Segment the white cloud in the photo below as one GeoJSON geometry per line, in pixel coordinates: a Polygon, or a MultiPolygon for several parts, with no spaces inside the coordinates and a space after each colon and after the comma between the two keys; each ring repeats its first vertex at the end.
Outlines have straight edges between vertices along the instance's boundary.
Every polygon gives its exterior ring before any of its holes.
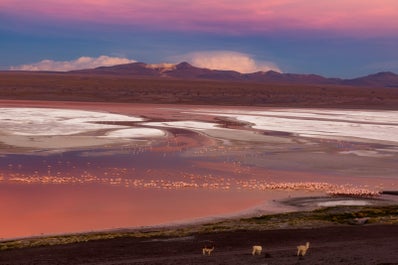
{"type": "Polygon", "coordinates": [[[275,64],[271,62],[265,61],[257,61],[247,54],[231,51],[202,51],[190,53],[177,58],[180,60],[184,60],[197,67],[206,68],[216,70],[232,70],[237,71],[241,73],[251,73],[259,71],[264,71],[264,72],[272,70],[274,71],[281,72],[280,68],[275,64]]]}
{"type": "Polygon", "coordinates": [[[110,66],[122,64],[132,63],[136,61],[125,58],[117,57],[111,57],[103,55],[96,58],[94,57],[81,57],[75,60],[66,61],[43,60],[37,63],[14,66],[9,69],[13,70],[34,71],[67,71],[83,69],[89,69],[98,67],[103,66],[110,66]]]}

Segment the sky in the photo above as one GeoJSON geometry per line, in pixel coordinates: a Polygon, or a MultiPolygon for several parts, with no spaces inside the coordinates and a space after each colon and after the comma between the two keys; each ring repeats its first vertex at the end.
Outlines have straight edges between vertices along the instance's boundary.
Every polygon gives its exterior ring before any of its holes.
{"type": "Polygon", "coordinates": [[[393,0],[239,0],[105,0],[0,0],[0,70],[52,70],[63,71],[140,61],[153,64],[162,63],[175,63],[186,61],[196,66],[214,69],[229,69],[244,72],[266,71],[270,70],[292,73],[312,73],[332,77],[352,78],[382,71],[398,72],[398,1],[393,0]]]}

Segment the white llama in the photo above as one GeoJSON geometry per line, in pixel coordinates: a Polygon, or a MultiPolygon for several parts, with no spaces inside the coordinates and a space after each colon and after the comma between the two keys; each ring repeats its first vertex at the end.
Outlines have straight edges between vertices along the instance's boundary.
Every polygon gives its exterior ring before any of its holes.
{"type": "Polygon", "coordinates": [[[254,245],[252,248],[252,255],[261,255],[262,250],[262,246],[258,245],[254,245]]]}
{"type": "Polygon", "coordinates": [[[310,244],[311,243],[307,242],[306,245],[301,245],[297,246],[297,256],[304,256],[309,248],[310,244]]]}

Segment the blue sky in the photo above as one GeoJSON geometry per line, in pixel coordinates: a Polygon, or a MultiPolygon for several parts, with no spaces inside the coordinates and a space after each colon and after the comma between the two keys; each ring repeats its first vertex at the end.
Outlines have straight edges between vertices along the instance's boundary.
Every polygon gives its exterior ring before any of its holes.
{"type": "Polygon", "coordinates": [[[392,71],[398,73],[398,4],[388,0],[380,0],[376,6],[369,1],[362,2],[362,9],[352,11],[353,16],[357,13],[367,17],[355,20],[350,17],[346,8],[360,2],[356,0],[336,1],[336,5],[312,7],[315,2],[311,0],[293,1],[270,1],[273,5],[252,0],[244,2],[231,0],[214,4],[210,1],[204,1],[201,7],[194,5],[184,8],[184,0],[150,0],[146,6],[135,1],[117,0],[111,1],[103,0],[99,1],[83,0],[79,2],[75,1],[37,0],[34,6],[19,0],[0,0],[0,69],[17,69],[22,65],[33,66],[45,59],[54,62],[67,62],[71,66],[74,60],[83,57],[97,58],[102,55],[115,58],[152,63],[175,63],[182,60],[190,62],[201,62],[201,66],[217,67],[217,64],[234,69],[234,64],[247,64],[247,71],[256,70],[276,70],[284,72],[321,74],[325,76],[351,78],[381,71],[392,71]],[[310,12],[318,12],[320,17],[309,17],[310,12]],[[293,8],[295,2],[301,2],[300,7],[293,8]],[[180,5],[174,13],[170,12],[176,5],[180,5]],[[209,10],[213,10],[207,17],[203,17],[209,10]]]}

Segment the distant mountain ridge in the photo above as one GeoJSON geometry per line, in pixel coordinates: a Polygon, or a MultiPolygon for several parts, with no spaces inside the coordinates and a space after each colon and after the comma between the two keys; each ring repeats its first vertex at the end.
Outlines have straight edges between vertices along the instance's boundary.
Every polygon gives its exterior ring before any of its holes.
{"type": "Polygon", "coordinates": [[[153,77],[187,79],[203,79],[229,81],[246,81],[262,83],[289,84],[319,84],[342,85],[355,86],[378,87],[385,87],[398,88],[398,75],[391,72],[383,72],[352,79],[327,78],[320,75],[308,74],[281,73],[273,71],[249,73],[245,74],[230,70],[213,70],[205,68],[201,68],[193,66],[186,62],[175,64],[148,64],[140,62],[89,69],[70,71],[69,73],[108,75],[133,76],[140,77],[153,77]]]}

